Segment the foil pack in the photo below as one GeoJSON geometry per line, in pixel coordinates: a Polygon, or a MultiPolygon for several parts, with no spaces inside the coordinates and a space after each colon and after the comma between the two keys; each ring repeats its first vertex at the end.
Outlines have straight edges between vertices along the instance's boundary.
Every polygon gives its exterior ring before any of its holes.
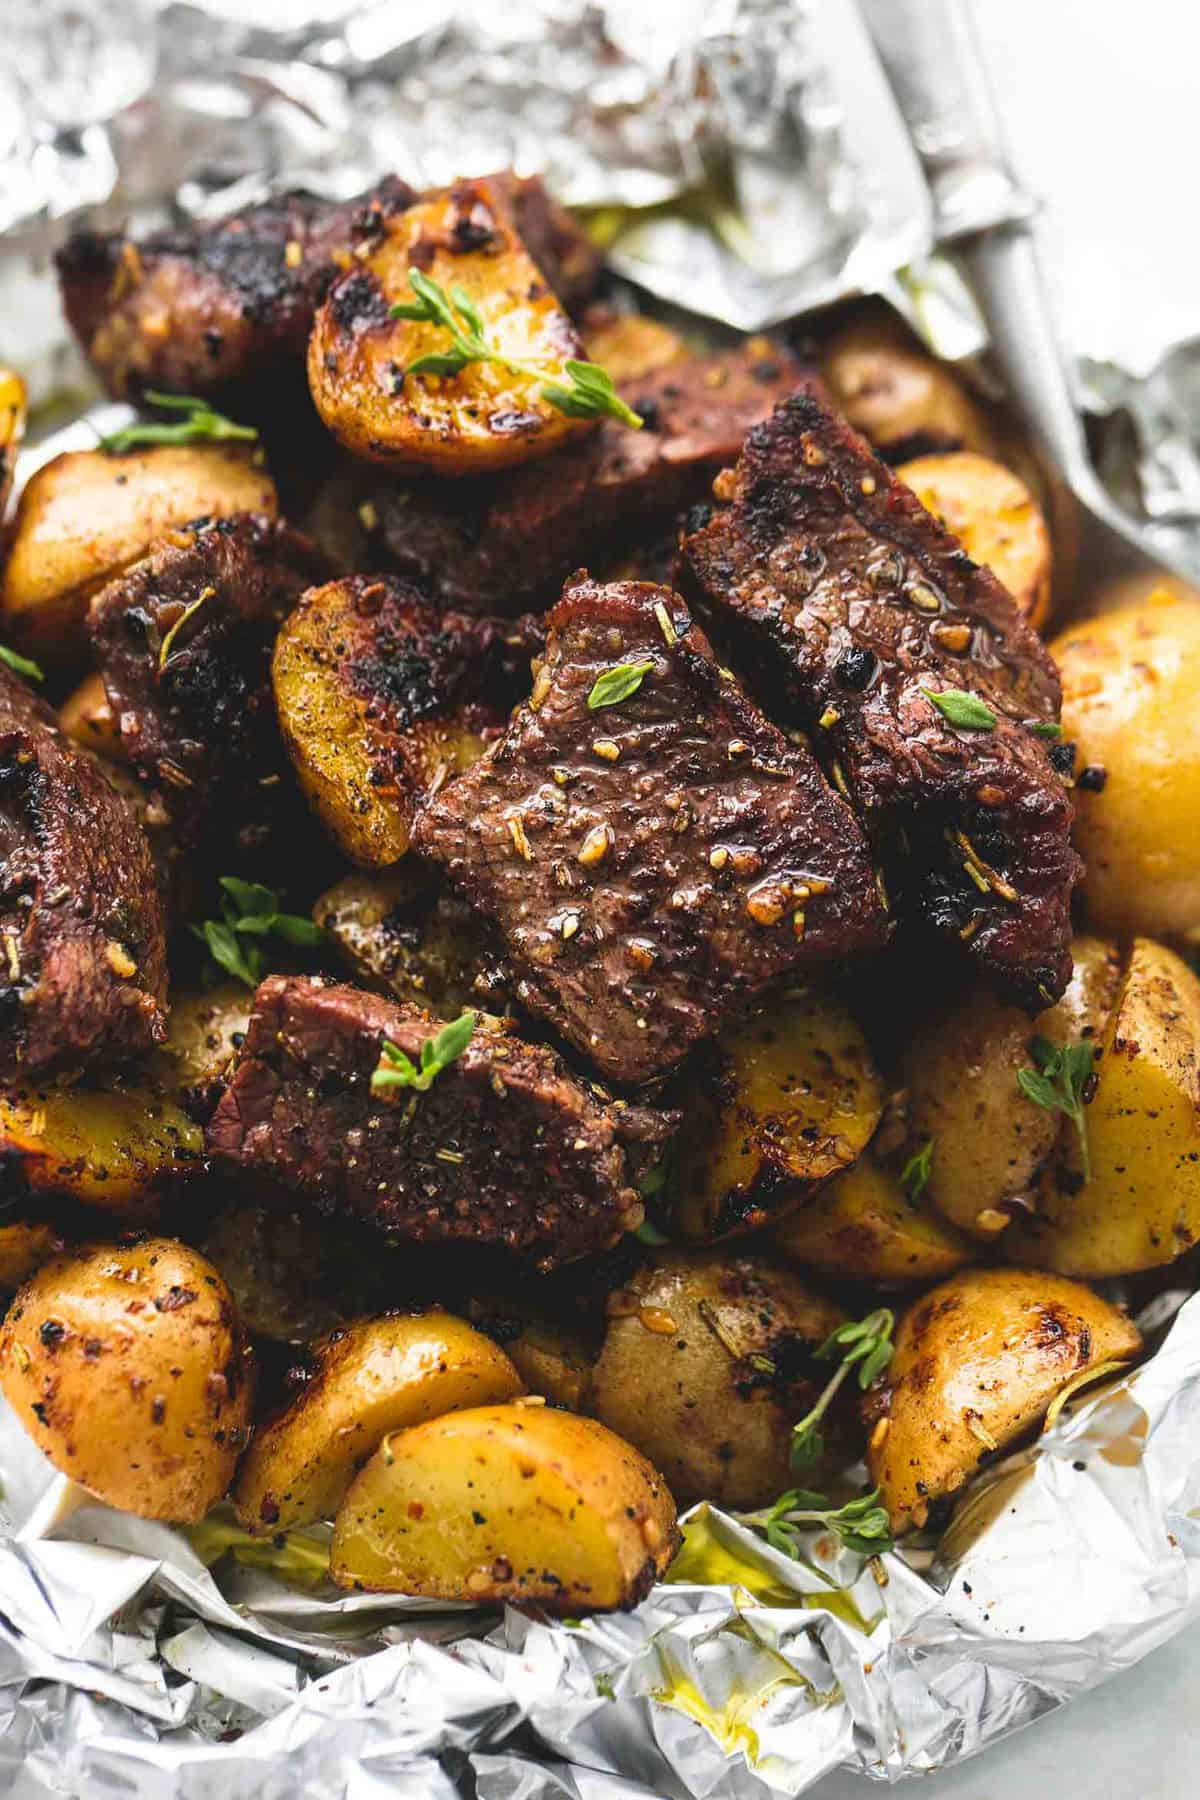
{"type": "MultiPolygon", "coordinates": [[[[1137,1372],[1066,1409],[1034,1447],[999,1463],[973,1484],[940,1544],[864,1561],[815,1536],[802,1563],[784,1558],[716,1508],[696,1508],[672,1576],[635,1612],[578,1625],[338,1593],[325,1578],[328,1532],[315,1528],[264,1547],[220,1513],[188,1533],[103,1508],[53,1469],[0,1402],[0,1790],[26,1800],[53,1795],[371,1800],[376,1794],[514,1800],[746,1799],[800,1793],[838,1766],[887,1782],[948,1766],[1127,1667],[1200,1615],[1200,1300],[1175,1291],[1142,1323],[1164,1340],[1137,1372]]],[[[17,0],[0,86],[0,354],[23,369],[40,401],[65,394],[76,422],[26,454],[21,471],[122,421],[123,409],[88,411],[89,381],[64,338],[46,259],[71,222],[215,215],[279,182],[348,195],[388,168],[422,184],[513,163],[589,210],[616,269],[662,300],[727,325],[754,329],[857,291],[880,291],[905,308],[944,355],[972,354],[983,342],[969,297],[933,243],[929,199],[910,143],[852,0],[509,0],[450,5],[447,0],[91,0],[87,8],[17,0]]],[[[1086,351],[1084,396],[1136,420],[1134,478],[1148,513],[1176,518],[1197,510],[1194,356],[1142,337],[1136,360],[1086,351]]]]}

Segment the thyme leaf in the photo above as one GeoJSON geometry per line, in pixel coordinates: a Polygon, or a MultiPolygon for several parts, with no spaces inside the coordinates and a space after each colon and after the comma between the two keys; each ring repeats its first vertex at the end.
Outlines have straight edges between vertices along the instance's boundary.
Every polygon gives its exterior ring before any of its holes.
{"type": "Polygon", "coordinates": [[[801,1530],[815,1527],[833,1531],[844,1547],[864,1555],[878,1555],[891,1548],[892,1540],[887,1511],[879,1504],[879,1489],[874,1489],[835,1509],[824,1495],[795,1487],[783,1493],[771,1507],[754,1512],[735,1512],[732,1517],[762,1534],[772,1547],[796,1561],[802,1556],[801,1530]]]}
{"type": "Polygon", "coordinates": [[[923,688],[925,694],[949,723],[960,729],[993,730],[997,723],[997,716],[977,695],[962,690],[948,689],[937,692],[923,688]]]}
{"type": "Polygon", "coordinates": [[[214,410],[206,399],[193,396],[169,394],[148,390],[143,397],[145,403],[162,411],[173,411],[186,415],[174,422],[156,421],[139,421],[100,439],[99,448],[107,453],[120,454],[145,445],[237,440],[254,441],[260,436],[256,428],[236,423],[214,410]]]}
{"type": "Polygon", "coordinates": [[[1094,1046],[1089,1042],[1058,1047],[1041,1035],[1032,1040],[1030,1050],[1036,1067],[1019,1069],[1016,1078],[1021,1092],[1030,1101],[1048,1111],[1060,1111],[1073,1122],[1078,1136],[1083,1174],[1086,1183],[1091,1177],[1090,1156],[1084,1107],[1086,1090],[1093,1073],[1095,1056],[1094,1046]]]}
{"type": "Polygon", "coordinates": [[[279,910],[280,894],[264,885],[225,875],[218,884],[222,890],[221,917],[190,926],[193,935],[203,942],[217,965],[252,988],[256,987],[265,971],[264,951],[252,940],[274,936],[298,948],[312,948],[324,942],[324,933],[311,919],[279,910]]]}
{"type": "Polygon", "coordinates": [[[618,704],[635,694],[640,688],[644,678],[655,666],[654,661],[650,659],[637,662],[614,665],[601,673],[592,686],[587,699],[588,709],[594,710],[618,704]]]}
{"type": "Polygon", "coordinates": [[[379,1064],[371,1076],[371,1092],[378,1095],[397,1089],[412,1089],[418,1092],[427,1092],[435,1079],[461,1055],[473,1036],[477,1022],[474,1013],[464,1012],[458,1019],[443,1027],[434,1038],[425,1040],[421,1047],[418,1062],[414,1063],[402,1048],[386,1037],[382,1040],[379,1064]]]}
{"type": "Polygon", "coordinates": [[[839,1366],[809,1412],[792,1427],[791,1467],[798,1470],[818,1460],[824,1449],[824,1438],[819,1426],[830,1404],[852,1370],[856,1369],[860,1388],[865,1391],[891,1359],[893,1352],[891,1336],[895,1321],[891,1309],[879,1308],[857,1321],[848,1321],[834,1331],[816,1351],[817,1359],[827,1360],[840,1352],[839,1366]]]}
{"type": "Polygon", "coordinates": [[[908,1159],[901,1171],[899,1179],[910,1200],[914,1203],[920,1199],[930,1179],[934,1149],[934,1140],[931,1136],[908,1159]]]}
{"type": "Polygon", "coordinates": [[[0,660],[18,674],[30,680],[40,682],[44,681],[44,672],[37,663],[20,655],[6,646],[0,644],[0,660]]]}

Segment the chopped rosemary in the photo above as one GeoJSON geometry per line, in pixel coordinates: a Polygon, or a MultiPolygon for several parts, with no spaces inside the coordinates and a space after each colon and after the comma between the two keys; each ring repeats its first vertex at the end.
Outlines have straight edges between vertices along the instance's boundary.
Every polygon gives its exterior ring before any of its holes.
{"type": "Polygon", "coordinates": [[[476,1016],[465,1011],[458,1019],[443,1027],[434,1038],[425,1040],[419,1054],[419,1064],[414,1064],[405,1052],[389,1038],[382,1039],[380,1061],[371,1078],[371,1092],[378,1095],[397,1089],[411,1089],[426,1093],[437,1077],[460,1056],[470,1042],[476,1027],[476,1016]]]}
{"type": "Polygon", "coordinates": [[[997,723],[997,716],[977,695],[961,690],[949,689],[938,692],[923,688],[925,694],[949,723],[960,729],[993,730],[997,723]]]}
{"type": "Polygon", "coordinates": [[[108,453],[120,454],[145,445],[236,440],[255,441],[259,435],[256,428],[236,423],[215,411],[207,400],[199,397],[146,391],[143,402],[160,410],[180,412],[186,416],[174,422],[139,421],[100,439],[99,448],[108,453]]]}
{"type": "Polygon", "coordinates": [[[824,1439],[818,1425],[852,1368],[857,1368],[859,1386],[864,1392],[887,1365],[893,1353],[891,1337],[895,1317],[890,1309],[879,1308],[857,1321],[848,1321],[832,1333],[816,1351],[818,1359],[826,1360],[841,1350],[839,1366],[809,1412],[793,1426],[791,1464],[794,1469],[805,1467],[818,1459],[824,1450],[824,1439]]]}
{"type": "Polygon", "coordinates": [[[44,672],[37,663],[20,655],[6,646],[0,645],[0,660],[18,674],[30,680],[40,682],[44,681],[44,672]]]}
{"type": "Polygon", "coordinates": [[[641,687],[645,675],[656,666],[651,659],[633,663],[618,664],[604,671],[595,681],[588,695],[587,706],[592,710],[616,705],[635,694],[641,687]]]}
{"type": "Polygon", "coordinates": [[[1020,1068],[1016,1077],[1019,1088],[1027,1099],[1048,1111],[1060,1111],[1073,1122],[1078,1136],[1084,1181],[1089,1182],[1091,1175],[1089,1148],[1084,1107],[1086,1090],[1093,1073],[1095,1055],[1094,1046],[1088,1042],[1058,1047],[1041,1035],[1032,1040],[1030,1049],[1036,1068],[1020,1068]]]}
{"type": "Polygon", "coordinates": [[[206,946],[214,961],[227,972],[254,989],[264,974],[265,961],[261,947],[249,940],[273,935],[301,949],[314,947],[323,941],[324,933],[310,918],[279,911],[279,894],[273,889],[232,876],[221,877],[221,917],[188,927],[206,946]]]}

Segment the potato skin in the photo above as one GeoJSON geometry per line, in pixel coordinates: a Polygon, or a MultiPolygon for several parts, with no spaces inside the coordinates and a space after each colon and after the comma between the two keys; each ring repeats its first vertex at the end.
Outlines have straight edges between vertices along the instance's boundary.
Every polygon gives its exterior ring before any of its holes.
{"type": "Polygon", "coordinates": [[[892,1363],[865,1397],[864,1412],[872,1429],[867,1456],[869,1473],[897,1533],[926,1523],[931,1501],[959,1490],[988,1453],[1009,1446],[1038,1422],[1058,1392],[1083,1370],[1138,1354],[1141,1337],[1127,1317],[1084,1285],[1039,1271],[991,1269],[964,1271],[916,1301],[898,1322],[892,1363]]]}
{"type": "Polygon", "coordinates": [[[1052,584],[1052,557],[1050,537],[1041,509],[1024,483],[1003,464],[966,450],[919,457],[900,466],[896,474],[912,489],[923,506],[942,521],[974,561],[991,569],[1013,598],[1022,616],[1037,629],[1043,629],[1049,616],[1052,584]]]}
{"type": "Polygon", "coordinates": [[[895,1172],[869,1152],[784,1218],[771,1235],[784,1257],[830,1278],[868,1282],[887,1287],[941,1280],[972,1260],[977,1251],[971,1241],[931,1209],[909,1200],[895,1172]]]}
{"type": "Polygon", "coordinates": [[[669,1195],[672,1223],[679,1236],[690,1242],[708,1242],[756,1230],[782,1214],[855,1159],[869,1140],[882,1114],[883,1090],[865,1038],[850,1014],[831,996],[801,991],[776,994],[769,1007],[723,1029],[719,1042],[702,1052],[690,1069],[676,1100],[685,1115],[674,1145],[669,1195]]]}
{"type": "Polygon", "coordinates": [[[934,359],[894,311],[882,305],[864,306],[822,345],[818,366],[836,407],[890,462],[908,459],[932,451],[967,449],[986,456],[995,455],[995,436],[985,411],[953,368],[934,359]]]}
{"type": "Polygon", "coordinates": [[[1064,1121],[1061,1114],[1044,1110],[1026,1099],[1017,1084],[1018,1069],[1033,1066],[1029,1043],[1038,1034],[1057,1044],[1088,1039],[1100,1045],[1120,978],[1122,961],[1115,945],[1099,939],[1080,936],[1073,944],[1074,975],[1061,1001],[1033,1021],[1022,1011],[1001,1004],[976,984],[944,1008],[920,1019],[902,1054],[902,1070],[909,1089],[909,1121],[914,1149],[932,1137],[934,1146],[925,1200],[955,1227],[984,1242],[1010,1227],[1013,1214],[1033,1202],[1041,1169],[1059,1141],[1064,1121]]]}
{"type": "Polygon", "coordinates": [[[568,1615],[633,1607],[645,1596],[671,1560],[680,1542],[673,1501],[657,1472],[633,1449],[595,1420],[521,1401],[444,1415],[391,1438],[356,1477],[336,1518],[330,1574],[343,1587],[494,1604],[504,1601],[568,1615]]]}
{"type": "Polygon", "coordinates": [[[383,221],[372,249],[335,282],[315,318],[308,351],[308,380],[316,408],[332,434],[358,457],[451,477],[484,474],[532,460],[590,427],[588,421],[568,417],[540,396],[546,379],[563,382],[566,361],[583,357],[574,328],[521,242],[499,187],[483,180],[466,181],[383,221]],[[513,359],[534,363],[546,373],[532,375],[477,361],[452,376],[404,374],[419,357],[452,348],[446,327],[389,316],[392,305],[414,303],[408,272],[415,267],[447,290],[464,289],[481,317],[486,341],[513,359]]]}
{"type": "Polygon", "coordinates": [[[95,753],[107,762],[128,762],[128,754],[101,675],[92,672],[64,700],[58,710],[58,722],[61,729],[72,741],[95,753]]]}
{"type": "Polygon", "coordinates": [[[1200,1239],[1200,983],[1192,969],[1167,947],[1145,939],[1135,939],[1124,961],[1121,985],[1097,1048],[1095,1089],[1085,1111],[1092,1178],[1083,1183],[1078,1140],[1073,1128],[1064,1129],[1038,1184],[1036,1212],[1020,1219],[1004,1253],[1028,1264],[1094,1279],[1168,1264],[1200,1239]]]}
{"type": "Polygon", "coordinates": [[[196,1252],[170,1239],[148,1238],[131,1245],[104,1244],[51,1260],[17,1293],[0,1332],[0,1388],[35,1441],[56,1466],[107,1504],[144,1517],[187,1523],[198,1521],[225,1492],[250,1429],[255,1364],[227,1287],[212,1266],[196,1252]]]}
{"type": "Polygon", "coordinates": [[[86,646],[84,624],[89,598],[170,529],[201,517],[221,517],[250,510],[274,517],[279,507],[273,482],[251,453],[218,444],[159,445],[118,455],[97,451],[63,453],[35,472],[22,493],[13,524],[9,558],[0,578],[0,632],[47,660],[60,661],[81,653],[86,646]]]}
{"type": "Polygon", "coordinates": [[[807,1411],[828,1378],[829,1367],[814,1361],[812,1353],[845,1318],[843,1311],[786,1268],[761,1256],[738,1255],[732,1250],[659,1250],[610,1301],[606,1338],[594,1370],[587,1401],[589,1411],[634,1444],[660,1468],[680,1503],[707,1498],[719,1504],[739,1506],[766,1503],[789,1486],[790,1427],[807,1411]]]}
{"type": "Polygon", "coordinates": [[[1178,600],[1165,588],[1139,605],[1111,612],[1068,629],[1050,645],[1063,678],[1063,734],[1077,745],[1074,840],[1087,865],[1082,893],[1088,928],[1117,935],[1141,934],[1200,944],[1200,732],[1200,599],[1178,600]]]}

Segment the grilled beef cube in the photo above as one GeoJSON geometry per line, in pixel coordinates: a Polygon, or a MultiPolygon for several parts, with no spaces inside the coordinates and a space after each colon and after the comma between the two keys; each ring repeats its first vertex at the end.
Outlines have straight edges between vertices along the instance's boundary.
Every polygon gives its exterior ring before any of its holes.
{"type": "Polygon", "coordinates": [[[53,1068],[72,1069],[102,1057],[121,1058],[147,1049],[164,1038],[167,979],[164,912],[151,852],[131,805],[110,786],[97,763],[62,734],[50,709],[6,669],[0,669],[0,1072],[7,1076],[53,1068]]]}
{"type": "Polygon", "coordinates": [[[507,195],[518,234],[551,289],[569,312],[577,312],[594,293],[602,266],[602,255],[570,212],[550,196],[540,176],[521,177],[506,171],[488,179],[507,195]]]}
{"type": "Polygon", "coordinates": [[[880,855],[901,916],[924,921],[952,943],[963,941],[1005,998],[1037,1012],[1055,1002],[1071,976],[1069,897],[1082,868],[1069,843],[1072,809],[1051,741],[1061,702],[1058,677],[1048,653],[992,573],[971,563],[957,542],[846,423],[830,413],[814,381],[750,434],[738,466],[715,484],[724,503],[708,524],[685,539],[681,556],[682,586],[723,629],[794,723],[809,732],[834,779],[855,805],[880,855]],[[930,694],[968,695],[936,705],[930,694]]]}
{"type": "Polygon", "coordinates": [[[466,1049],[421,1092],[403,1089],[377,1097],[370,1087],[386,1038],[420,1067],[422,1046],[443,1028],[428,1012],[320,979],[271,977],[258,988],[249,1029],[206,1135],[213,1156],[281,1183],[329,1216],[352,1216],[394,1238],[423,1243],[467,1242],[515,1251],[549,1267],[611,1244],[643,1218],[635,1181],[673,1125],[674,1117],[610,1101],[573,1076],[553,1050],[521,1040],[495,1021],[480,1020],[466,1049]]]}
{"type": "Polygon", "coordinates": [[[88,624],[112,713],[119,726],[121,750],[184,842],[195,843],[213,826],[237,830],[242,848],[254,848],[280,813],[280,784],[292,780],[277,725],[270,675],[272,648],[280,625],[305,589],[328,574],[327,564],[313,544],[281,522],[259,514],[240,514],[175,531],[93,598],[88,624]]]}
{"type": "Polygon", "coordinates": [[[356,245],[375,236],[388,216],[413,204],[413,189],[391,176],[366,195],[336,204],[302,191],[276,196],[220,219],[169,228],[136,242],[119,233],[76,232],[56,257],[65,314],[84,351],[112,396],[135,398],[147,388],[207,395],[235,382],[256,381],[289,363],[301,365],[315,310],[356,245]]]}
{"type": "Polygon", "coordinates": [[[638,582],[600,587],[583,578],[570,587],[547,620],[548,644],[529,703],[517,711],[499,747],[447,786],[417,817],[413,844],[442,864],[470,902],[498,923],[516,974],[516,995],[615,1082],[639,1083],[678,1063],[693,1043],[719,1029],[723,1008],[788,972],[882,942],[887,924],[863,834],[806,749],[792,745],[748,700],[671,591],[638,582]]]}
{"type": "Polygon", "coordinates": [[[615,541],[644,535],[682,509],[705,499],[713,476],[737,454],[744,437],[800,379],[799,365],[783,352],[769,357],[743,348],[669,365],[625,386],[623,396],[645,420],[640,430],[610,419],[543,462],[485,480],[399,484],[381,479],[371,490],[365,511],[379,546],[390,562],[448,605],[499,612],[548,603],[574,569],[612,550],[615,541]]]}

